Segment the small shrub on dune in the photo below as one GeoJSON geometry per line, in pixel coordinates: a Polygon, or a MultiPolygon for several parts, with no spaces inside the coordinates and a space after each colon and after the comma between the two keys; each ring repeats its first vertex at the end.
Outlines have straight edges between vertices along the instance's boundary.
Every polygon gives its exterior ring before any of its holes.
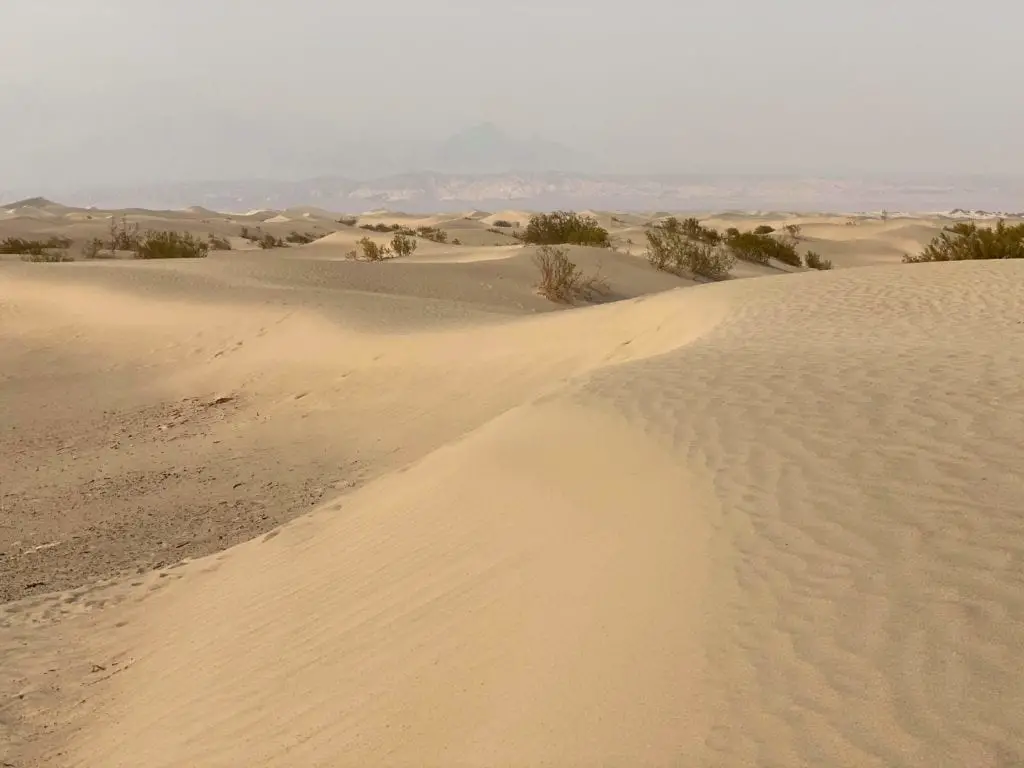
{"type": "Polygon", "coordinates": [[[135,251],[135,258],[142,259],[195,258],[202,258],[208,256],[209,244],[188,233],[182,233],[170,231],[157,231],[149,230],[140,241],[135,251]]]}
{"type": "Polygon", "coordinates": [[[257,242],[261,249],[284,248],[289,246],[280,238],[274,236],[266,232],[257,242]]]}
{"type": "Polygon", "coordinates": [[[718,233],[703,227],[694,219],[681,221],[673,216],[649,227],[645,234],[648,243],[647,259],[655,268],[681,275],[690,274],[714,280],[720,280],[726,278],[734,265],[735,258],[730,250],[721,242],[718,233]]]}
{"type": "Polygon", "coordinates": [[[539,290],[548,300],[565,303],[571,303],[578,299],[588,300],[608,292],[608,285],[599,274],[589,277],[585,276],[575,263],[570,260],[566,249],[543,245],[532,258],[540,273],[539,290]]]}
{"type": "Polygon", "coordinates": [[[411,255],[417,249],[418,242],[413,238],[401,233],[396,233],[393,237],[390,244],[391,250],[398,257],[411,255]]]}
{"type": "Polygon", "coordinates": [[[368,237],[364,237],[357,242],[357,249],[350,252],[349,256],[352,258],[361,259],[366,261],[377,262],[390,258],[394,255],[389,247],[385,245],[379,245],[368,237]]]}
{"type": "Polygon", "coordinates": [[[208,235],[208,244],[210,250],[223,251],[231,250],[231,244],[227,239],[213,234],[208,235]]]}
{"type": "MultiPolygon", "coordinates": [[[[438,227],[424,226],[416,228],[415,235],[437,243],[444,244],[448,242],[448,233],[438,227]]],[[[411,232],[402,233],[411,236],[411,232]]]]}
{"type": "Polygon", "coordinates": [[[356,217],[350,216],[343,216],[337,220],[337,223],[341,224],[346,226],[353,227],[357,224],[358,220],[356,217]]]}
{"type": "Polygon", "coordinates": [[[1000,219],[993,228],[980,227],[974,222],[962,222],[946,227],[917,255],[906,255],[903,260],[907,263],[972,260],[1005,259],[1024,258],[1024,223],[1008,226],[1000,219]]]}
{"type": "Polygon", "coordinates": [[[301,233],[294,230],[286,236],[285,239],[288,243],[301,244],[309,244],[320,238],[320,235],[312,232],[301,233]]]}
{"type": "Polygon", "coordinates": [[[72,242],[69,238],[58,236],[52,236],[44,240],[30,240],[14,237],[10,237],[0,242],[0,254],[17,254],[33,256],[45,255],[47,250],[65,250],[69,248],[72,242]]]}
{"type": "Polygon", "coordinates": [[[590,216],[584,216],[574,212],[557,211],[552,213],[533,215],[525,229],[516,235],[519,239],[528,244],[543,245],[573,244],[586,246],[611,247],[608,231],[600,226],[596,219],[590,216]]]}
{"type": "Polygon", "coordinates": [[[360,228],[368,231],[372,231],[382,233],[396,232],[403,228],[398,224],[391,225],[380,223],[377,224],[368,224],[360,225],[360,228]]]}
{"type": "Polygon", "coordinates": [[[493,227],[498,228],[512,228],[516,225],[509,221],[505,220],[497,220],[493,222],[493,227]]]}
{"type": "Polygon", "coordinates": [[[24,253],[21,257],[22,261],[40,263],[56,263],[71,262],[75,260],[73,256],[65,249],[58,249],[36,252],[24,253]]]}
{"type": "Polygon", "coordinates": [[[736,257],[742,260],[767,266],[773,259],[792,266],[801,267],[803,263],[793,243],[779,239],[773,234],[757,234],[756,230],[751,232],[738,232],[727,237],[725,242],[736,257]]]}
{"type": "Polygon", "coordinates": [[[769,225],[759,225],[753,230],[754,234],[761,235],[766,235],[771,234],[776,230],[769,225]]]}
{"type": "Polygon", "coordinates": [[[825,259],[815,251],[808,250],[805,255],[804,260],[805,266],[810,269],[821,270],[829,270],[833,268],[831,260],[825,259]]]}

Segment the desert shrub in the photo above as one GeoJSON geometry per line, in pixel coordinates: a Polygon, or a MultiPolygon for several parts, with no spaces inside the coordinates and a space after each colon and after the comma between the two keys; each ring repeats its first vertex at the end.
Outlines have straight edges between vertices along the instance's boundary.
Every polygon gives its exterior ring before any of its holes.
{"type": "Polygon", "coordinates": [[[776,230],[769,225],[759,225],[753,230],[754,234],[761,235],[766,235],[771,234],[776,230]]]}
{"type": "Polygon", "coordinates": [[[182,233],[170,231],[159,231],[149,230],[144,236],[135,250],[135,258],[142,259],[191,258],[201,258],[208,256],[209,244],[188,233],[182,233]]]}
{"type": "Polygon", "coordinates": [[[268,233],[265,233],[256,241],[261,249],[268,249],[288,247],[287,243],[283,240],[268,233]]]}
{"type": "Polygon", "coordinates": [[[249,230],[249,227],[243,226],[240,231],[240,237],[254,243],[258,243],[262,236],[262,231],[258,228],[254,231],[249,230]]]}
{"type": "Polygon", "coordinates": [[[802,266],[802,260],[795,246],[792,242],[782,240],[771,234],[758,234],[754,232],[740,232],[727,236],[725,242],[736,258],[750,262],[766,265],[773,259],[780,261],[791,266],[802,266]]]}
{"type": "Polygon", "coordinates": [[[548,214],[536,214],[532,216],[525,230],[517,235],[523,242],[538,245],[572,244],[603,247],[610,247],[608,232],[598,224],[597,220],[590,216],[583,216],[575,212],[558,211],[548,214]]]}
{"type": "Polygon", "coordinates": [[[802,227],[797,224],[788,224],[783,226],[783,229],[786,234],[794,240],[800,240],[802,235],[802,227]]]}
{"type": "Polygon", "coordinates": [[[30,240],[14,237],[9,237],[0,242],[0,253],[9,254],[33,255],[37,256],[44,255],[47,250],[59,249],[64,250],[70,247],[72,241],[68,238],[59,236],[52,236],[44,240],[30,240]]]}
{"type": "Polygon", "coordinates": [[[451,242],[452,245],[462,245],[461,239],[457,238],[453,238],[451,242]]]}
{"type": "Polygon", "coordinates": [[[393,237],[390,244],[391,250],[396,256],[409,256],[417,249],[417,241],[413,238],[401,233],[396,233],[393,237]]]}
{"type": "Polygon", "coordinates": [[[377,262],[390,258],[394,255],[388,246],[379,245],[368,237],[364,237],[357,242],[357,249],[348,254],[354,258],[362,258],[363,260],[377,262]]]}
{"type": "Polygon", "coordinates": [[[305,244],[311,243],[320,238],[320,235],[312,232],[300,233],[294,230],[286,236],[285,239],[288,243],[305,244]]]}
{"type": "Polygon", "coordinates": [[[114,258],[114,254],[107,246],[102,239],[98,237],[94,237],[83,246],[82,254],[84,258],[89,259],[114,258]]]}
{"type": "Polygon", "coordinates": [[[726,240],[731,239],[740,235],[740,230],[735,227],[730,227],[725,230],[724,236],[726,240]]]}
{"type": "Polygon", "coordinates": [[[443,244],[448,242],[448,233],[440,228],[427,226],[421,226],[416,229],[415,235],[434,242],[443,244]]]}
{"type": "Polygon", "coordinates": [[[402,229],[401,225],[397,224],[387,225],[389,224],[378,223],[380,224],[370,224],[360,225],[361,229],[382,233],[396,232],[402,229]]]}
{"type": "Polygon", "coordinates": [[[819,270],[830,270],[833,266],[831,260],[825,259],[815,251],[809,250],[805,253],[804,262],[807,268],[819,270]]]}
{"type": "Polygon", "coordinates": [[[34,251],[24,253],[21,257],[22,261],[41,263],[51,263],[72,262],[75,258],[66,250],[68,249],[61,249],[49,250],[36,252],[34,251]]]}
{"type": "Polygon", "coordinates": [[[226,238],[220,237],[211,233],[208,237],[208,241],[209,249],[212,250],[224,251],[231,250],[231,244],[226,238]]]}
{"type": "Polygon", "coordinates": [[[690,274],[717,280],[727,277],[736,259],[729,249],[701,229],[698,221],[696,228],[693,224],[695,219],[681,221],[674,217],[670,217],[649,227],[645,234],[648,242],[647,259],[656,268],[678,274],[690,274]]]}
{"type": "Polygon", "coordinates": [[[1000,219],[993,228],[980,227],[974,222],[961,222],[947,227],[929,242],[922,252],[916,256],[906,255],[903,260],[908,263],[942,261],[1024,258],[1024,223],[1008,226],[1000,219]]]}
{"type": "Polygon", "coordinates": [[[511,228],[518,225],[506,220],[496,220],[493,224],[494,227],[499,228],[503,227],[506,228],[511,228]]]}
{"type": "MultiPolygon", "coordinates": [[[[702,225],[698,219],[694,217],[689,217],[679,222],[679,226],[684,234],[692,240],[713,245],[717,245],[721,242],[722,238],[721,234],[712,228],[702,225]]],[[[669,217],[669,220],[676,221],[675,217],[669,217]]]]}
{"type": "Polygon", "coordinates": [[[553,301],[571,303],[577,299],[589,300],[608,291],[607,282],[598,274],[586,277],[575,263],[570,260],[566,249],[543,244],[534,255],[533,261],[540,273],[538,288],[545,297],[553,301]]]}
{"type": "Polygon", "coordinates": [[[337,223],[347,226],[352,227],[356,225],[358,221],[357,217],[351,216],[342,216],[341,218],[337,219],[337,223]]]}

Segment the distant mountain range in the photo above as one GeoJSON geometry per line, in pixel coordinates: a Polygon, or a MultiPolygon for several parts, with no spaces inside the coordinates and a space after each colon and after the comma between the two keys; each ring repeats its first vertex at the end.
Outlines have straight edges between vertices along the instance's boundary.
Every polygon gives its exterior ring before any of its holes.
{"type": "Polygon", "coordinates": [[[599,162],[587,154],[543,138],[516,139],[491,123],[479,124],[438,142],[336,148],[318,164],[314,155],[299,166],[334,168],[332,174],[296,181],[261,179],[141,184],[71,188],[0,189],[0,204],[42,194],[70,205],[108,207],[183,208],[196,205],[220,211],[245,211],[259,208],[278,209],[308,205],[341,212],[359,212],[377,207],[414,212],[512,208],[541,209],[566,208],[596,208],[626,210],[742,210],[873,211],[883,210],[943,211],[958,208],[1011,211],[1024,209],[1024,179],[1017,177],[902,176],[853,178],[789,177],[758,175],[611,175],[599,173],[599,162]]]}
{"type": "Polygon", "coordinates": [[[722,176],[619,176],[553,172],[466,174],[419,172],[362,181],[339,177],[325,177],[300,181],[244,180],[142,185],[61,191],[37,190],[0,192],[0,206],[41,192],[66,204],[112,208],[133,207],[172,209],[199,206],[213,210],[242,212],[255,209],[280,209],[308,205],[339,212],[359,212],[382,208],[412,212],[518,209],[549,210],[558,208],[657,211],[743,210],[748,211],[949,211],[956,208],[993,211],[1024,211],[1024,179],[941,178],[924,183],[913,179],[843,179],[804,177],[722,176]]]}

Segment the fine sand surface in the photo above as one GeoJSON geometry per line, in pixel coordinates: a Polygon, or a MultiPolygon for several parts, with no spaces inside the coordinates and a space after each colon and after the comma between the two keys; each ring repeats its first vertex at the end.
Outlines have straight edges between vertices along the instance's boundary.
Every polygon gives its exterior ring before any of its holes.
{"type": "MultiPolygon", "coordinates": [[[[943,225],[936,217],[714,216],[716,227],[799,222],[810,246],[841,268],[799,275],[747,265],[736,280],[701,286],[651,269],[641,257],[643,217],[602,213],[620,250],[572,249],[578,264],[606,275],[612,291],[602,304],[567,310],[536,296],[530,248],[491,241],[493,221],[528,217],[517,211],[414,218],[378,211],[367,222],[442,227],[464,244],[423,243],[411,257],[373,265],[344,258],[363,231],[315,209],[225,214],[198,210],[130,213],[148,226],[238,237],[239,226],[323,234],[315,243],[287,249],[216,252],[197,261],[0,262],[0,765],[33,766],[878,766],[1016,766],[1024,764],[1024,472],[1024,262],[899,264],[943,225]]],[[[0,237],[65,233],[77,241],[101,234],[107,216],[36,201],[0,218],[0,237]]]]}

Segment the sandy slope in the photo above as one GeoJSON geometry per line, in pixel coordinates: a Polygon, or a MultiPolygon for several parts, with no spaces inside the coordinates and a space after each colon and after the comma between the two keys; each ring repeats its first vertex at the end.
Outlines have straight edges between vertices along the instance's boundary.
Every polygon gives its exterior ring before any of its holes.
{"type": "MultiPolygon", "coordinates": [[[[0,265],[0,320],[5,424],[41,436],[20,480],[29,494],[44,488],[32,466],[74,495],[74,483],[199,456],[148,508],[267,482],[298,489],[295,474],[339,484],[314,511],[274,529],[247,526],[222,554],[22,600],[0,608],[0,652],[5,660],[0,739],[19,766],[452,765],[688,765],[1011,766],[1024,761],[1024,539],[1020,371],[1024,369],[1024,264],[1004,262],[882,266],[699,286],[576,311],[531,315],[516,257],[433,264],[440,253],[385,265],[388,288],[370,288],[376,266],[333,261],[329,242],[281,253],[226,255],[190,265],[0,265]],[[180,404],[178,417],[142,418],[126,450],[108,446],[102,411],[123,415],[165,403],[180,404]],[[46,456],[60,421],[72,424],[70,454],[46,456]],[[337,495],[354,477],[340,470],[347,458],[361,463],[355,488],[337,495]]],[[[871,238],[918,236],[892,221],[878,224],[871,238]]],[[[619,279],[640,294],[639,277],[623,262],[619,279]]],[[[264,509],[284,503],[284,491],[258,493],[264,509]]]]}

